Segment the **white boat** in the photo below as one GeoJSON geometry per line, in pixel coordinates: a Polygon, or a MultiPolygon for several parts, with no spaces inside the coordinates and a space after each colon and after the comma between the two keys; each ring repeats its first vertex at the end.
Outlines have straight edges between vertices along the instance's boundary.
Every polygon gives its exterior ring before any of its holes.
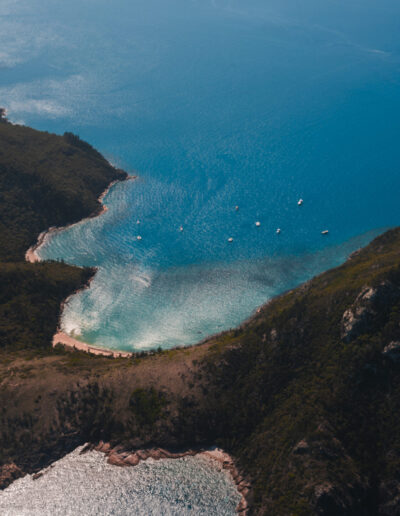
{"type": "Polygon", "coordinates": [[[258,228],[261,224],[259,221],[256,221],[255,224],[258,228]]]}
{"type": "Polygon", "coordinates": [[[320,233],[323,235],[327,235],[329,232],[329,230],[324,230],[320,233]]]}
{"type": "Polygon", "coordinates": [[[279,234],[281,233],[281,229],[279,228],[277,228],[276,233],[279,234]]]}
{"type": "Polygon", "coordinates": [[[297,206],[301,206],[303,203],[304,202],[303,199],[299,198],[301,199],[299,199],[297,204],[299,205],[297,206]]]}
{"type": "Polygon", "coordinates": [[[136,220],[138,221],[135,223],[140,224],[140,220],[136,220]]]}
{"type": "Polygon", "coordinates": [[[233,238],[231,237],[229,237],[228,240],[228,242],[233,242],[233,238]]]}
{"type": "Polygon", "coordinates": [[[183,230],[183,226],[180,226],[179,230],[182,232],[183,230]]]}
{"type": "Polygon", "coordinates": [[[239,210],[239,206],[237,204],[235,207],[236,212],[237,211],[239,210]]]}
{"type": "Polygon", "coordinates": [[[141,240],[143,238],[139,235],[135,238],[137,238],[137,240],[141,240]]]}

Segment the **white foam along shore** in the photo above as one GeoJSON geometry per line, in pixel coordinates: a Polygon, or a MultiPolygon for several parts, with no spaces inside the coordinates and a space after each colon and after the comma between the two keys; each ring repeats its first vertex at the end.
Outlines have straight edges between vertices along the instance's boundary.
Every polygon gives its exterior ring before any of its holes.
{"type": "MultiPolygon", "coordinates": [[[[62,332],[59,327],[57,332],[53,337],[52,344],[54,348],[58,344],[74,350],[79,350],[98,355],[109,356],[116,358],[126,358],[132,356],[132,353],[124,351],[113,350],[108,348],[99,348],[75,339],[64,332],[62,332]]],[[[52,227],[40,234],[36,243],[27,250],[25,254],[25,260],[31,263],[35,263],[40,261],[40,257],[37,252],[42,245],[56,232],[62,231],[68,228],[80,223],[84,220],[99,216],[107,211],[107,207],[103,203],[104,198],[112,187],[122,180],[116,180],[111,182],[97,200],[101,203],[101,207],[99,211],[92,215],[72,224],[62,227],[52,227]]],[[[137,179],[137,176],[128,176],[124,181],[137,179]]],[[[61,312],[68,299],[68,298],[61,304],[61,312]]]]}
{"type": "Polygon", "coordinates": [[[112,187],[119,182],[133,180],[137,178],[137,176],[128,176],[122,180],[118,179],[111,182],[98,198],[100,205],[100,209],[93,214],[77,222],[60,227],[51,227],[47,230],[41,233],[40,234],[37,240],[37,242],[28,249],[25,254],[25,260],[31,263],[34,263],[40,261],[40,256],[38,255],[38,251],[42,245],[44,245],[53,234],[57,233],[81,223],[84,221],[101,215],[107,211],[107,206],[103,204],[103,200],[112,187]]]}
{"type": "MultiPolygon", "coordinates": [[[[47,230],[41,233],[38,238],[36,243],[27,250],[25,254],[25,260],[31,263],[35,263],[41,261],[41,259],[37,252],[41,246],[45,244],[53,234],[63,231],[68,228],[69,228],[86,220],[99,216],[107,211],[108,207],[102,204],[98,212],[77,222],[61,227],[51,227],[47,230]]],[[[103,196],[105,195],[108,191],[117,181],[115,181],[108,187],[103,196]]]]}

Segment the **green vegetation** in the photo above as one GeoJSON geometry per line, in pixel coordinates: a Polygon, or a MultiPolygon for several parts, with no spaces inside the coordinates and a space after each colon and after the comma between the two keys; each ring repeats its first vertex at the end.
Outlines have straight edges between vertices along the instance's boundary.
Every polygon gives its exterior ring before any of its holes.
{"type": "Polygon", "coordinates": [[[98,197],[113,180],[126,178],[126,173],[115,169],[95,150],[89,145],[70,133],[66,133],[63,137],[37,131],[27,127],[1,123],[0,128],[0,240],[2,244],[0,248],[0,261],[23,261],[26,250],[35,243],[38,235],[52,226],[62,226],[79,220],[99,210],[98,197]]]}
{"type": "Polygon", "coordinates": [[[231,333],[222,351],[216,347],[207,360],[202,373],[208,375],[208,394],[201,420],[213,421],[212,432],[219,437],[219,443],[236,456],[254,481],[254,506],[262,508],[266,514],[382,514],[388,495],[385,491],[389,484],[399,487],[400,457],[399,439],[400,417],[400,355],[384,353],[385,346],[400,340],[400,230],[394,230],[383,235],[347,263],[274,300],[250,323],[241,331],[231,333]],[[349,307],[355,312],[364,307],[357,331],[348,339],[343,334],[342,316],[349,307]],[[372,287],[373,297],[364,301],[359,296],[365,287],[372,287]]]}
{"type": "Polygon", "coordinates": [[[69,267],[60,263],[29,264],[8,262],[0,265],[0,346],[9,350],[24,349],[29,347],[40,348],[48,348],[57,325],[61,302],[73,291],[87,282],[93,271],[69,267]]]}
{"type": "Polygon", "coordinates": [[[165,397],[161,392],[157,392],[152,386],[150,389],[144,389],[138,388],[134,390],[130,398],[129,403],[131,409],[138,421],[140,425],[152,425],[160,418],[163,407],[166,405],[166,401],[165,397]]]}
{"type": "Polygon", "coordinates": [[[2,151],[8,147],[6,159],[0,153],[1,197],[18,216],[12,221],[1,203],[2,261],[0,265],[0,483],[4,486],[18,473],[35,471],[83,442],[103,440],[130,449],[154,446],[178,448],[218,444],[234,456],[242,475],[253,483],[248,498],[253,515],[394,515],[400,510],[400,228],[385,233],[342,265],[271,301],[249,323],[195,347],[138,355],[129,360],[94,357],[84,353],[50,349],[50,338],[56,327],[60,301],[79,285],[84,284],[92,272],[55,263],[29,264],[22,262],[24,252],[46,226],[79,219],[81,210],[96,209],[96,198],[106,183],[104,159],[93,149],[73,135],[59,137],[1,123],[2,151]],[[42,203],[35,192],[47,192],[44,182],[60,193],[56,214],[49,199],[42,203]],[[95,172],[98,166],[100,180],[83,179],[81,170],[95,172]],[[43,157],[29,140],[46,142],[43,157]],[[77,158],[90,160],[91,166],[74,169],[77,158]],[[63,211],[65,205],[77,207],[73,215],[63,211]],[[8,475],[6,465],[12,463],[17,466],[8,475]],[[81,206],[81,189],[86,189],[85,201],[81,206]],[[35,164],[35,175],[28,171],[30,162],[35,164]],[[9,223],[13,225],[13,237],[6,231],[9,223]],[[11,174],[13,162],[20,172],[11,174]],[[51,161],[53,172],[44,174],[51,161]],[[32,152],[34,159],[23,155],[32,152]]]}
{"type": "Polygon", "coordinates": [[[62,226],[79,220],[99,210],[100,205],[97,199],[111,181],[124,178],[126,174],[113,168],[96,150],[73,134],[67,133],[63,136],[40,132],[24,126],[15,126],[7,122],[4,110],[0,110],[0,325],[0,348],[17,349],[24,347],[50,347],[51,339],[57,324],[60,304],[68,295],[87,282],[93,272],[55,263],[37,264],[26,263],[24,257],[28,247],[35,243],[39,234],[52,226],[62,226]]]}
{"type": "MultiPolygon", "coordinates": [[[[0,432],[1,436],[0,465],[22,455],[39,440],[33,429],[37,424],[51,433],[53,422],[48,426],[47,414],[55,410],[63,417],[69,416],[67,404],[72,401],[62,389],[58,398],[53,391],[46,397],[46,389],[51,384],[41,382],[46,376],[46,367],[35,366],[37,360],[45,360],[47,367],[56,360],[55,375],[64,370],[78,370],[82,375],[91,369],[94,358],[82,353],[71,355],[62,350],[53,350],[51,346],[52,337],[56,330],[62,302],[77,289],[83,287],[93,274],[94,270],[78,268],[55,262],[30,264],[24,261],[27,248],[35,243],[40,233],[52,226],[63,226],[99,212],[101,206],[97,199],[112,181],[127,178],[126,173],[115,169],[91,146],[72,133],[59,136],[8,123],[4,109],[0,108],[0,365],[5,368],[0,375],[0,390],[3,394],[0,406],[0,432]],[[32,406],[26,405],[20,413],[17,398],[8,395],[3,382],[8,380],[13,388],[19,384],[13,383],[16,376],[22,381],[34,382],[27,397],[35,392],[35,399],[32,406]],[[40,419],[36,413],[43,402],[46,408],[40,419]]],[[[75,418],[88,434],[87,421],[99,423],[106,406],[103,402],[106,390],[99,390],[97,384],[92,382],[79,397],[82,408],[74,410],[75,418]],[[90,411],[95,412],[100,419],[90,418],[90,411]]],[[[64,429],[64,441],[57,453],[61,455],[79,442],[79,437],[69,436],[68,429],[64,429]]],[[[46,463],[50,455],[41,449],[28,462],[46,463]]],[[[0,466],[0,483],[3,483],[0,466]]]]}

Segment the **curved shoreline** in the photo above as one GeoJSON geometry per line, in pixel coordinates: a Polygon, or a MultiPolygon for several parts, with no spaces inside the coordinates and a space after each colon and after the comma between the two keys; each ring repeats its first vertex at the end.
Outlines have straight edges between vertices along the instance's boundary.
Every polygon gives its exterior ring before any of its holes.
{"type": "MultiPolygon", "coordinates": [[[[113,186],[117,183],[136,179],[138,177],[128,175],[124,180],[117,179],[111,182],[98,198],[100,204],[99,209],[92,214],[76,222],[60,227],[51,227],[47,230],[40,233],[35,244],[28,249],[25,254],[25,261],[32,263],[36,263],[42,261],[37,252],[44,243],[50,238],[52,234],[63,231],[68,228],[72,227],[85,221],[100,216],[109,209],[104,205],[103,200],[113,186]]],[[[107,356],[115,358],[130,358],[134,353],[124,351],[114,350],[107,348],[96,347],[78,340],[70,336],[61,330],[60,325],[58,325],[57,331],[52,340],[52,347],[60,344],[67,348],[74,350],[78,350],[97,355],[107,356]]],[[[76,294],[82,289],[78,289],[61,303],[59,320],[65,305],[70,297],[76,294]]],[[[89,288],[92,277],[87,285],[82,288],[89,288]]]]}
{"type": "Polygon", "coordinates": [[[53,337],[52,342],[52,346],[55,347],[60,344],[69,349],[74,350],[83,351],[91,354],[111,357],[116,358],[130,358],[134,354],[131,352],[112,350],[108,348],[102,348],[94,346],[78,340],[70,336],[62,331],[58,331],[53,337]]]}
{"type": "Polygon", "coordinates": [[[137,176],[133,176],[127,175],[126,179],[117,179],[111,182],[98,198],[98,202],[100,203],[99,209],[90,215],[76,222],[58,227],[51,227],[39,234],[36,243],[29,247],[25,254],[25,260],[31,263],[35,263],[41,261],[41,259],[37,252],[40,248],[50,237],[54,233],[58,233],[85,221],[100,216],[108,210],[107,206],[103,204],[103,200],[113,186],[118,183],[137,179],[137,176]]]}

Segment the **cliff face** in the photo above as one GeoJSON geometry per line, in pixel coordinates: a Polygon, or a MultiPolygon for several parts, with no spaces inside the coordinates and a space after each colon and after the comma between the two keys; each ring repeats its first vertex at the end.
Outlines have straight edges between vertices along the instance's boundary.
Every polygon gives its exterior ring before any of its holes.
{"type": "MultiPolygon", "coordinates": [[[[89,273],[59,264],[9,264],[3,275],[0,302],[0,327],[3,345],[0,349],[0,478],[3,487],[16,476],[39,469],[85,441],[96,444],[101,440],[127,450],[155,447],[171,449],[195,447],[217,444],[233,455],[240,472],[253,485],[247,495],[253,514],[284,515],[392,515],[400,512],[400,228],[383,234],[344,264],[271,301],[255,317],[240,328],[211,339],[200,346],[123,359],[111,359],[51,349],[48,336],[56,322],[59,301],[71,287],[85,281],[89,273]],[[37,303],[42,303],[40,313],[33,311],[37,303]],[[46,282],[46,288],[36,288],[40,281],[46,282]],[[35,341],[36,329],[40,339],[35,341]]],[[[8,194],[3,182],[2,195],[8,194]]]]}

